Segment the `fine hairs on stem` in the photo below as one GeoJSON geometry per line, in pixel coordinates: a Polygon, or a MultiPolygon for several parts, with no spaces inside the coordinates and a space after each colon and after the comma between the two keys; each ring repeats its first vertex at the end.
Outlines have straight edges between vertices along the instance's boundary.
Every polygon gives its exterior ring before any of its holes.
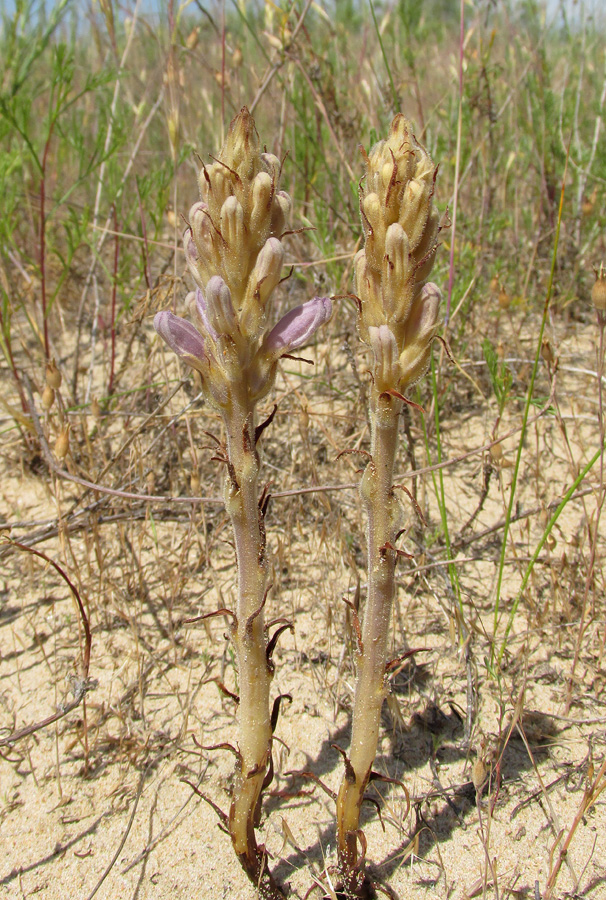
{"type": "Polygon", "coordinates": [[[438,327],[440,292],[436,285],[427,282],[435,256],[439,227],[437,210],[432,206],[436,169],[424,148],[418,143],[407,120],[400,114],[394,118],[387,140],[379,142],[365,158],[366,174],[361,186],[360,208],[366,246],[354,258],[355,290],[359,305],[358,327],[360,338],[372,351],[369,415],[371,430],[371,457],[362,476],[360,491],[367,518],[368,579],[366,604],[356,663],[357,675],[349,756],[344,755],[345,773],[337,799],[339,865],[346,897],[371,896],[371,888],[364,872],[364,853],[358,854],[358,845],[366,843],[359,826],[360,811],[366,788],[373,775],[372,768],[377,748],[381,711],[386,687],[388,631],[395,591],[396,542],[402,525],[402,511],[394,491],[393,479],[398,440],[399,418],[406,400],[402,392],[417,381],[428,368],[432,343],[438,327]]]}
{"type": "Polygon", "coordinates": [[[276,636],[268,643],[263,611],[268,591],[264,520],[268,497],[259,491],[259,438],[271,420],[257,424],[256,405],[273,387],[279,358],[304,345],[331,316],[331,300],[317,297],[289,312],[269,331],[272,292],[281,280],[284,251],[281,241],[291,206],[289,195],[279,190],[280,162],[272,153],[262,152],[252,116],[244,107],[230,126],[224,146],[212,165],[203,166],[199,179],[201,199],[191,208],[184,238],[185,257],[197,289],[187,298],[196,326],[166,310],[157,314],[154,323],[157,332],[182,360],[200,373],[205,400],[222,416],[227,442],[221,452],[227,471],[223,498],[234,532],[238,577],[236,609],[220,611],[231,615],[231,638],[235,646],[238,669],[238,740],[236,772],[229,816],[219,811],[241,865],[264,900],[276,900],[285,896],[268,869],[264,846],[257,844],[255,830],[260,821],[262,792],[272,780],[272,734],[276,716],[270,713],[270,690],[273,672],[271,653],[276,636]]]}

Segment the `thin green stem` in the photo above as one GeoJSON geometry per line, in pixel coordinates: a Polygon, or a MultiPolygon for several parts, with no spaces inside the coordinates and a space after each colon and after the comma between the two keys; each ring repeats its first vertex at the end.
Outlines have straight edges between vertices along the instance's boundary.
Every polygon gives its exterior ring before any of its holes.
{"type": "Polygon", "coordinates": [[[584,588],[581,615],[572,668],[568,681],[566,707],[568,713],[572,700],[572,695],[576,669],[580,658],[582,641],[586,626],[588,600],[591,586],[594,581],[594,574],[600,523],[606,497],[604,481],[604,455],[605,429],[603,401],[604,343],[605,324],[603,314],[598,312],[599,332],[600,336],[597,351],[598,408],[598,426],[600,438],[600,451],[599,484],[597,495],[596,512],[594,518],[591,539],[591,547],[584,588]]]}
{"type": "Polygon", "coordinates": [[[381,35],[376,16],[373,0],[369,0],[369,4],[377,37],[390,83],[395,112],[399,111],[400,101],[395,86],[381,35]]]}
{"type": "MultiPolygon", "coordinates": [[[[461,590],[457,568],[454,564],[449,529],[443,475],[443,468],[438,469],[439,490],[436,481],[436,473],[432,471],[432,478],[434,485],[434,489],[439,508],[447,554],[449,575],[456,597],[462,625],[464,618],[461,590]]],[[[439,416],[440,408],[439,404],[437,375],[434,356],[432,354],[431,367],[434,413],[434,424],[436,435],[436,441],[438,464],[442,462],[443,457],[442,450],[440,420],[439,416]]],[[[430,466],[432,465],[426,426],[423,418],[422,422],[425,440],[427,458],[430,466]]],[[[461,634],[462,642],[465,636],[461,634]]]]}
{"type": "Polygon", "coordinates": [[[521,460],[528,421],[540,359],[542,343],[552,293],[564,199],[568,161],[568,152],[562,180],[558,216],[548,285],[539,332],[536,344],[536,350],[522,418],[522,424],[512,476],[509,501],[506,512],[504,529],[498,568],[493,619],[493,639],[490,658],[491,666],[494,661],[500,603],[500,598],[509,531],[515,500],[517,482],[520,470],[521,460]]]}
{"type": "Polygon", "coordinates": [[[598,460],[602,457],[606,448],[603,444],[580,472],[564,495],[547,524],[534,552],[528,564],[517,595],[509,615],[508,621],[498,655],[497,661],[499,665],[505,651],[508,639],[518,607],[535,564],[553,528],[562,512],[579,486],[598,460]]]}

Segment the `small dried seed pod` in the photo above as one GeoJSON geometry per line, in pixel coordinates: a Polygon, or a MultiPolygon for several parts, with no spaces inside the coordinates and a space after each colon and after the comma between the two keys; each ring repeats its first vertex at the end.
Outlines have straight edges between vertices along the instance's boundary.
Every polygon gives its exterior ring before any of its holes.
{"type": "Polygon", "coordinates": [[[495,463],[501,460],[503,456],[503,450],[501,442],[494,444],[490,447],[490,453],[492,458],[495,463]]]}
{"type": "Polygon", "coordinates": [[[499,308],[504,310],[508,309],[511,303],[511,299],[509,294],[504,290],[506,289],[501,288],[498,297],[499,308]]]}
{"type": "Polygon", "coordinates": [[[41,402],[42,406],[45,411],[49,411],[54,403],[55,397],[55,392],[53,388],[47,383],[44,388],[42,395],[41,402]]]}
{"type": "Polygon", "coordinates": [[[190,483],[190,487],[192,495],[196,497],[200,495],[200,484],[201,484],[198,472],[194,470],[191,474],[190,483]]]}
{"type": "Polygon", "coordinates": [[[47,365],[45,374],[47,387],[48,386],[54,390],[58,390],[61,386],[62,378],[61,374],[53,357],[47,365]]]}
{"type": "Polygon", "coordinates": [[[69,451],[69,431],[70,427],[68,423],[62,430],[56,440],[54,447],[55,454],[59,460],[63,460],[67,455],[69,451]]]}
{"type": "Polygon", "coordinates": [[[544,361],[549,365],[553,364],[555,358],[549,341],[548,339],[543,339],[541,347],[541,355],[544,361]]]}
{"type": "Polygon", "coordinates": [[[606,312],[606,271],[602,263],[598,272],[596,272],[596,280],[592,288],[591,296],[592,302],[598,313],[602,313],[606,312]]]}
{"type": "Polygon", "coordinates": [[[480,791],[486,780],[488,773],[484,760],[480,757],[474,762],[472,769],[472,781],[476,791],[480,791]]]}

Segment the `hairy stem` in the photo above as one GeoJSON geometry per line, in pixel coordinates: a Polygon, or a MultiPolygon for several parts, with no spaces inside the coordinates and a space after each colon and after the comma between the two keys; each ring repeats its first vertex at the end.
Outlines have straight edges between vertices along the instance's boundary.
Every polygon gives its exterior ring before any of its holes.
{"type": "Polygon", "coordinates": [[[234,531],[238,572],[238,601],[232,635],[237,654],[239,681],[239,752],[229,822],[229,827],[234,849],[245,871],[263,898],[275,900],[284,896],[273,880],[268,868],[264,848],[256,844],[255,827],[259,822],[262,790],[270,766],[272,738],[269,701],[272,672],[267,659],[263,609],[267,580],[263,515],[258,502],[259,457],[255,445],[254,412],[248,403],[236,403],[225,418],[229,464],[229,472],[225,490],[225,501],[234,531]]]}
{"type": "Polygon", "coordinates": [[[392,550],[399,524],[399,506],[393,493],[393,472],[397,448],[400,401],[386,394],[378,395],[374,392],[371,408],[371,459],[365,471],[360,488],[367,514],[368,587],[362,634],[362,645],[359,649],[353,715],[350,758],[337,800],[338,842],[340,867],[348,890],[353,892],[362,886],[363,876],[358,858],[358,834],[361,803],[370,777],[378,743],[381,710],[385,693],[385,678],[388,632],[395,590],[395,569],[396,553],[392,550]]]}

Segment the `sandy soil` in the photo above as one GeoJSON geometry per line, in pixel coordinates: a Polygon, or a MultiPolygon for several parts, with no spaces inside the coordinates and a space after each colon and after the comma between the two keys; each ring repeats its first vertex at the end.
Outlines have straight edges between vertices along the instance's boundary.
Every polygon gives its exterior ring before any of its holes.
{"type": "MultiPolygon", "coordinates": [[[[163,521],[160,506],[143,507],[139,517],[123,502],[105,500],[79,520],[67,513],[82,489],[52,477],[42,463],[35,467],[16,436],[4,440],[0,493],[1,512],[13,538],[23,540],[63,514],[67,526],[35,547],[61,563],[82,594],[93,629],[90,674],[97,685],[71,714],[0,751],[0,897],[208,900],[253,898],[253,891],[234,863],[229,838],[219,829],[214,811],[190,785],[227,810],[233,760],[230,753],[199,748],[237,738],[233,704],[218,691],[217,678],[233,689],[236,678],[223,618],[183,625],[183,620],[225,605],[236,578],[228,531],[220,506],[207,506],[205,518],[180,507],[178,521],[163,521]]],[[[606,898],[606,804],[603,796],[575,822],[605,752],[606,692],[603,574],[600,560],[568,714],[565,704],[579,622],[587,553],[585,515],[596,509],[592,495],[569,504],[540,560],[517,614],[498,680],[486,671],[493,625],[493,591],[501,531],[481,535],[501,520],[516,436],[506,440],[482,510],[456,546],[468,642],[460,641],[431,480],[419,486],[419,500],[429,514],[428,528],[412,530],[403,544],[416,559],[402,564],[393,627],[394,657],[408,647],[422,648],[394,678],[375,769],[404,784],[380,786],[363,817],[372,874],[402,899],[494,897],[493,872],[501,896],[534,900],[536,882],[542,898],[562,847],[567,848],[553,897],[606,898]]],[[[329,890],[335,860],[334,801],[316,782],[295,773],[312,772],[330,792],[338,788],[342,765],[332,743],[347,746],[353,676],[351,627],[340,597],[353,594],[358,576],[364,582],[362,517],[355,490],[277,499],[267,521],[273,585],[268,616],[291,615],[296,632],[285,634],[276,653],[275,692],[292,695],[282,706],[275,745],[276,779],[266,800],[262,834],[278,877],[301,899],[316,881],[318,898],[329,890]]],[[[73,595],[54,569],[25,553],[12,551],[0,560],[0,736],[41,720],[70,700],[84,639],[73,595]]],[[[337,370],[320,350],[316,393],[302,406],[294,366],[281,382],[280,413],[265,448],[268,475],[278,490],[308,484],[354,481],[355,461],[334,462],[336,450],[365,440],[363,410],[350,414],[355,385],[350,369],[337,370]]],[[[587,325],[559,334],[561,407],[575,458],[586,460],[596,451],[595,378],[575,369],[593,369],[587,325]]],[[[572,480],[561,430],[553,415],[529,428],[519,491],[520,511],[558,498],[572,480]]],[[[451,458],[484,442],[495,424],[495,404],[481,403],[475,385],[458,373],[458,399],[447,408],[443,425],[444,456],[451,458]]],[[[478,506],[488,455],[484,453],[445,470],[445,488],[454,536],[478,506]]],[[[507,554],[503,614],[509,614],[521,573],[544,527],[539,513],[516,522],[507,554]]],[[[155,450],[155,492],[188,493],[187,432],[183,425],[175,441],[177,457],[166,440],[155,450]]],[[[123,438],[121,421],[95,423],[88,417],[86,432],[110,454],[123,438]]],[[[202,493],[219,497],[221,471],[201,453],[202,493]]],[[[469,359],[463,369],[488,397],[486,374],[469,359]]],[[[203,409],[190,416],[199,444],[210,421],[203,409]]],[[[418,421],[413,421],[418,466],[426,463],[418,421]]],[[[517,361],[514,394],[523,395],[525,363],[517,361]]],[[[81,440],[72,465],[86,470],[86,442],[81,440]]],[[[519,404],[514,406],[499,435],[519,424],[519,404]]],[[[143,434],[132,451],[141,452],[154,435],[143,434]]],[[[180,395],[169,411],[184,406],[180,395]]]]}

